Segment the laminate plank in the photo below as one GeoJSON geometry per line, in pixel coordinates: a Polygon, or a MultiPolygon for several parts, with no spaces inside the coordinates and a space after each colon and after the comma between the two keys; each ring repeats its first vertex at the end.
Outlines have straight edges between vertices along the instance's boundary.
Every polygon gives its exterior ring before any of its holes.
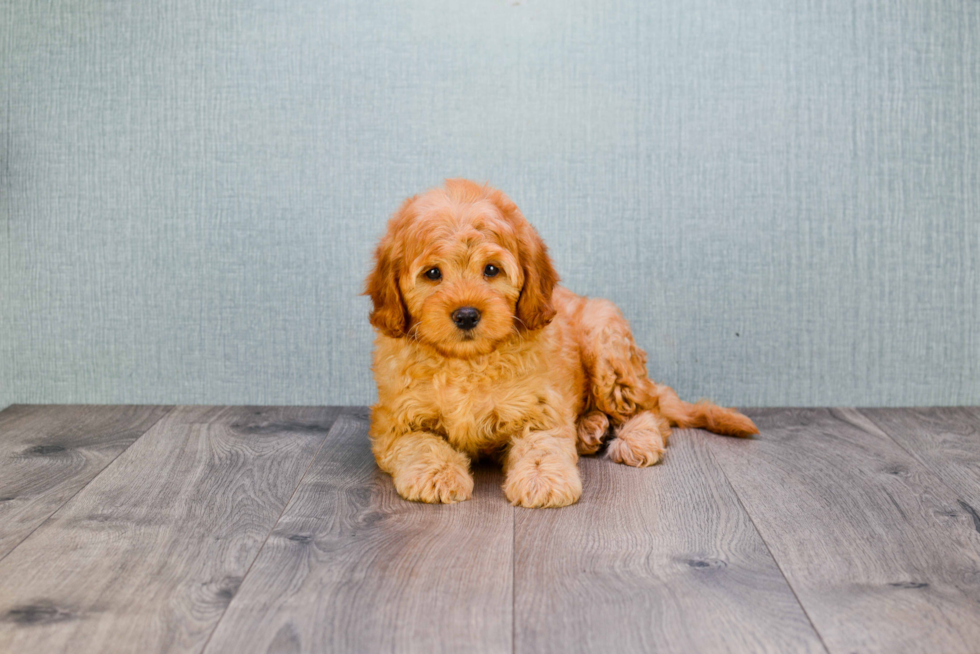
{"type": "Polygon", "coordinates": [[[581,459],[584,489],[580,503],[561,510],[516,510],[515,545],[515,652],[674,652],[688,654],[699,652],[825,652],[821,642],[709,450],[720,437],[693,430],[675,432],[664,463],[654,468],[637,469],[612,463],[603,457],[581,459]]]}
{"type": "Polygon", "coordinates": [[[898,409],[860,409],[861,412],[957,493],[966,510],[977,516],[978,529],[980,529],[980,409],[965,407],[937,407],[932,408],[898,409]]]}
{"type": "Polygon", "coordinates": [[[326,408],[236,408],[180,407],[162,419],[0,563],[0,652],[200,652],[324,439],[339,410],[326,408]]]}
{"type": "Polygon", "coordinates": [[[0,413],[0,560],[161,418],[172,408],[155,406],[14,405],[0,413]]]}
{"type": "Polygon", "coordinates": [[[712,451],[831,653],[876,652],[895,654],[918,652],[977,652],[980,638],[980,535],[954,493],[926,468],[855,409],[780,409],[750,411],[762,434],[753,440],[719,439],[712,451]]]}
{"type": "Polygon", "coordinates": [[[513,509],[503,496],[499,470],[476,468],[473,499],[455,505],[430,505],[408,502],[398,497],[389,477],[378,470],[369,448],[367,410],[348,410],[339,418],[210,641],[207,652],[509,652],[511,647],[513,509]]]}

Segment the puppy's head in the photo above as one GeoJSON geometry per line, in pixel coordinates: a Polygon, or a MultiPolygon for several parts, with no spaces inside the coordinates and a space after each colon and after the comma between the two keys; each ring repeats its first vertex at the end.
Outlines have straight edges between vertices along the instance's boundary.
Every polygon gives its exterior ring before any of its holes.
{"type": "Polygon", "coordinates": [[[406,200],[389,222],[388,229],[376,249],[374,270],[367,277],[365,294],[370,295],[374,306],[370,319],[373,326],[389,337],[415,339],[434,347],[444,355],[465,358],[491,352],[495,347],[522,331],[534,331],[548,325],[556,313],[551,298],[558,279],[543,242],[512,201],[500,191],[463,180],[448,180],[444,188],[434,189],[406,200]]]}

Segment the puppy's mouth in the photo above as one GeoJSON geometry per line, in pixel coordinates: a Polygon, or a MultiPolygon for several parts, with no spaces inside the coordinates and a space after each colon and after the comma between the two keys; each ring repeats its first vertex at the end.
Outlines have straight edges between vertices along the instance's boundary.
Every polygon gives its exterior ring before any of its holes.
{"type": "Polygon", "coordinates": [[[476,339],[476,337],[472,332],[466,331],[467,332],[462,332],[461,336],[463,341],[472,341],[476,339]]]}

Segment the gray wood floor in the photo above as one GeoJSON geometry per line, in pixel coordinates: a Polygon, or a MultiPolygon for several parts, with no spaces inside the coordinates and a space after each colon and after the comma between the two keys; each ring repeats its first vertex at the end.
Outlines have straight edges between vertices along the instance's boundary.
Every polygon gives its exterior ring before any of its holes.
{"type": "Polygon", "coordinates": [[[763,433],[753,440],[729,439],[694,430],[676,432],[663,464],[643,471],[614,464],[601,456],[583,459],[583,501],[563,510],[515,510],[502,496],[500,470],[478,467],[473,500],[449,507],[403,502],[373,462],[366,434],[368,413],[364,408],[256,407],[13,406],[0,413],[0,652],[616,652],[980,653],[980,410],[973,408],[895,409],[774,409],[750,411],[763,433]]]}

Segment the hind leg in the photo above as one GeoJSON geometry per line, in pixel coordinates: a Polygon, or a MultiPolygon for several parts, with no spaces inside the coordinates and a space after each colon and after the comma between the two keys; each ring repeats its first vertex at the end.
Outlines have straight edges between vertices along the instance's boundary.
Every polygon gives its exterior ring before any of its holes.
{"type": "Polygon", "coordinates": [[[597,410],[586,414],[580,421],[579,438],[579,452],[596,442],[582,436],[583,429],[588,424],[602,422],[592,416],[597,413],[615,426],[615,436],[609,446],[609,455],[614,461],[637,467],[653,465],[661,460],[670,432],[669,424],[660,411],[657,387],[647,376],[645,353],[636,345],[629,325],[616,306],[603,299],[588,300],[581,313],[579,342],[583,363],[589,377],[590,389],[589,404],[597,410]]]}
{"type": "Polygon", "coordinates": [[[660,460],[670,432],[670,425],[686,428],[703,428],[716,433],[745,437],[759,433],[751,419],[732,409],[726,409],[705,401],[694,404],[681,401],[673,390],[650,380],[646,368],[646,355],[635,343],[629,324],[615,305],[603,299],[584,299],[576,310],[577,339],[582,363],[588,378],[587,410],[580,420],[579,452],[595,452],[600,442],[587,427],[601,422],[593,413],[605,414],[610,424],[617,428],[616,437],[610,444],[610,457],[619,462],[637,466],[652,465],[660,460]]]}
{"type": "Polygon", "coordinates": [[[579,417],[577,424],[577,432],[576,447],[579,455],[590,455],[598,451],[609,428],[609,421],[606,415],[600,411],[591,411],[579,417]]]}
{"type": "Polygon", "coordinates": [[[628,323],[616,306],[607,300],[589,299],[582,309],[579,320],[580,330],[578,338],[582,361],[588,377],[589,387],[588,406],[608,416],[610,423],[616,426],[624,425],[630,418],[644,410],[656,410],[660,404],[656,386],[647,377],[645,353],[637,347],[628,323]]]}
{"type": "Polygon", "coordinates": [[[610,442],[608,450],[609,456],[615,462],[636,467],[644,467],[653,465],[661,461],[670,433],[668,421],[656,411],[641,411],[617,429],[614,439],[610,442]]]}

